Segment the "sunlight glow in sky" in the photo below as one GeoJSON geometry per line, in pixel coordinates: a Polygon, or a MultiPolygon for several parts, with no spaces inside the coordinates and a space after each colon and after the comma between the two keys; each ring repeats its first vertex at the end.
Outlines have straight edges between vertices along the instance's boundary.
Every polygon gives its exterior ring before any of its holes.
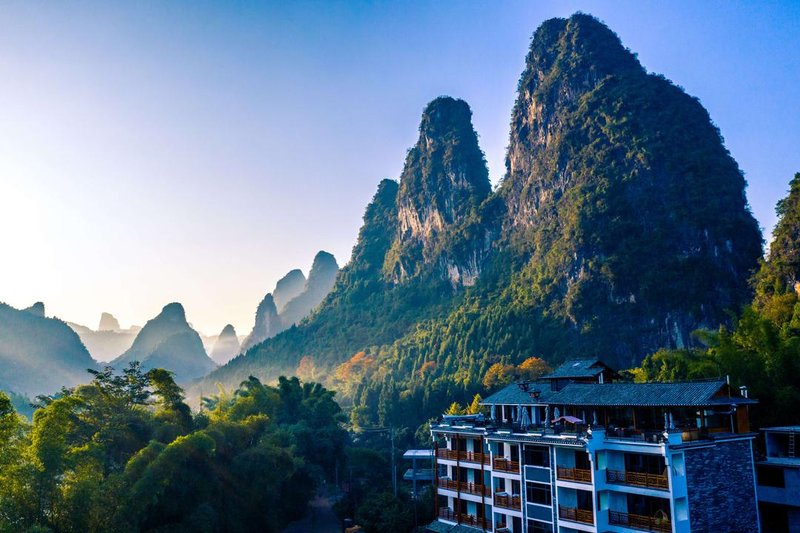
{"type": "Polygon", "coordinates": [[[258,302],[290,268],[308,269],[317,250],[332,251],[341,265],[348,260],[365,207],[382,177],[398,178],[406,151],[414,142],[421,110],[434,97],[447,94],[469,101],[494,184],[502,178],[511,109],[531,34],[544,19],[584,10],[606,22],[638,56],[648,70],[665,75],[704,103],[749,182],[748,197],[755,215],[767,233],[775,222],[774,207],[800,163],[800,3],[672,2],[236,2],[19,2],[0,4],[0,300],[20,308],[42,299],[50,315],[96,327],[101,311],[112,312],[124,326],[144,323],[170,301],[182,301],[190,321],[205,334],[216,334],[229,322],[243,335],[249,331],[258,302]]]}

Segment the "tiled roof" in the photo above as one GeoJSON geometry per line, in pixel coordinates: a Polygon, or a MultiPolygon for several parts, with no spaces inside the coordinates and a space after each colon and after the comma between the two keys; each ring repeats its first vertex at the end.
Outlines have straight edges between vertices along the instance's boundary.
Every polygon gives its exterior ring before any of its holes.
{"type": "Polygon", "coordinates": [[[549,383],[530,382],[528,391],[524,391],[517,382],[510,384],[484,399],[481,403],[487,405],[496,404],[513,405],[518,404],[520,405],[543,404],[548,396],[553,394],[549,383]],[[535,390],[540,391],[539,399],[535,401],[531,393],[535,390]]]}
{"type": "Polygon", "coordinates": [[[551,373],[542,377],[545,379],[587,378],[596,376],[609,367],[596,358],[595,359],[577,360],[570,360],[563,363],[551,373]]]}
{"type": "Polygon", "coordinates": [[[559,391],[551,391],[548,383],[530,383],[530,391],[537,389],[541,391],[538,399],[534,399],[530,393],[524,391],[516,384],[509,385],[486,398],[481,404],[488,405],[527,405],[540,404],[565,405],[610,406],[689,406],[739,404],[752,404],[758,401],[741,397],[714,397],[726,383],[723,379],[703,381],[656,383],[643,383],[617,382],[601,384],[597,383],[569,383],[559,391]]]}
{"type": "Polygon", "coordinates": [[[713,398],[725,384],[725,380],[711,380],[705,381],[658,383],[631,383],[627,382],[600,384],[590,384],[572,383],[549,396],[548,403],[559,405],[619,406],[698,406],[735,403],[756,403],[755,401],[739,397],[731,398],[713,398]]]}

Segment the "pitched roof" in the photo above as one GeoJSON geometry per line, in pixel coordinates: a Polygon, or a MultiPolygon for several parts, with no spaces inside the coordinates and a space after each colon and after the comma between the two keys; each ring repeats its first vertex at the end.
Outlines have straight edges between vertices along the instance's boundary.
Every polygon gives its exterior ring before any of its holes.
{"type": "Polygon", "coordinates": [[[544,400],[553,393],[550,389],[549,383],[531,382],[528,391],[523,390],[518,383],[514,383],[510,384],[484,399],[481,403],[487,405],[496,404],[513,405],[518,404],[522,405],[539,404],[547,403],[544,400]],[[539,399],[535,400],[532,394],[534,390],[540,391],[539,399]]]}
{"type": "Polygon", "coordinates": [[[593,359],[579,360],[570,360],[563,363],[551,373],[543,376],[543,379],[556,379],[579,378],[590,378],[596,376],[605,370],[610,368],[597,358],[593,359]]]}
{"type": "Polygon", "coordinates": [[[726,383],[722,380],[658,383],[636,383],[622,382],[602,384],[593,384],[571,383],[548,397],[547,403],[561,405],[614,406],[703,406],[714,405],[758,403],[754,400],[741,397],[716,397],[726,383]]]}
{"type": "Polygon", "coordinates": [[[735,404],[754,404],[758,401],[738,396],[732,397],[715,397],[725,385],[725,380],[711,380],[682,382],[648,383],[616,382],[603,384],[597,383],[570,383],[558,391],[552,391],[547,383],[531,383],[529,392],[524,391],[515,383],[507,386],[486,398],[481,403],[485,405],[531,405],[535,404],[605,406],[703,406],[735,404]],[[538,399],[534,398],[531,393],[535,389],[541,391],[538,399]]]}

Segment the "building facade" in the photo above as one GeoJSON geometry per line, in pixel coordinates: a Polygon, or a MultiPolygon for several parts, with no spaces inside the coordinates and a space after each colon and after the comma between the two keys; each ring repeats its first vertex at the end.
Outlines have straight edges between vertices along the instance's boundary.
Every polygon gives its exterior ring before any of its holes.
{"type": "Polygon", "coordinates": [[[762,430],[764,441],[764,457],[756,463],[758,500],[763,533],[800,532],[800,452],[797,447],[800,443],[800,426],[766,428],[762,430]]]}
{"type": "Polygon", "coordinates": [[[448,416],[432,427],[437,465],[445,469],[445,476],[437,478],[438,520],[427,527],[431,531],[473,531],[550,533],[655,531],[660,532],[759,532],[753,450],[754,435],[749,429],[748,408],[754,401],[722,380],[640,384],[617,381],[615,372],[599,361],[570,361],[539,381],[509,385],[483,401],[492,415],[448,416]]]}

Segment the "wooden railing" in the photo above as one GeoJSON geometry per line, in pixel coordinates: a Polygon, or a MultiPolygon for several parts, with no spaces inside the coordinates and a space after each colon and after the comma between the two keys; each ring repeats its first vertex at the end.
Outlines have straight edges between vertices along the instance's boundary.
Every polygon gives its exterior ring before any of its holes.
{"type": "Polygon", "coordinates": [[[609,524],[618,525],[640,530],[663,533],[667,533],[672,530],[671,523],[668,518],[657,518],[614,511],[609,511],[609,524]]]}
{"type": "Polygon", "coordinates": [[[437,450],[437,457],[444,459],[455,460],[459,460],[459,452],[455,450],[452,450],[441,448],[437,450]]]}
{"type": "Polygon", "coordinates": [[[464,455],[461,456],[461,461],[480,464],[489,464],[490,459],[489,455],[478,452],[460,452],[464,455]]]}
{"type": "Polygon", "coordinates": [[[439,478],[439,487],[445,489],[460,492],[481,496],[490,496],[491,493],[488,487],[484,485],[478,485],[472,482],[460,482],[447,478],[439,478]]]}
{"type": "Polygon", "coordinates": [[[497,507],[515,510],[521,510],[521,501],[520,496],[502,495],[495,493],[494,498],[494,505],[497,507]]]}
{"type": "Polygon", "coordinates": [[[584,483],[592,483],[592,474],[590,469],[570,468],[558,466],[557,469],[557,475],[558,479],[573,481],[584,483]]]}
{"type": "Polygon", "coordinates": [[[438,517],[442,519],[463,524],[481,528],[482,529],[490,529],[491,523],[484,518],[480,518],[476,516],[463,513],[458,513],[447,507],[443,507],[439,509],[438,517]]]}
{"type": "Polygon", "coordinates": [[[651,474],[628,471],[610,470],[606,470],[606,480],[610,483],[616,483],[662,490],[669,490],[668,477],[663,474],[651,474]]]}
{"type": "Polygon", "coordinates": [[[495,458],[493,464],[493,469],[501,471],[517,473],[520,471],[520,463],[506,458],[495,458]]]}
{"type": "Polygon", "coordinates": [[[590,524],[594,523],[592,510],[559,506],[559,518],[576,522],[590,524]]]}
{"type": "Polygon", "coordinates": [[[481,463],[489,465],[489,455],[478,452],[468,452],[445,449],[439,449],[437,452],[437,457],[444,459],[481,464],[481,463]]]}

